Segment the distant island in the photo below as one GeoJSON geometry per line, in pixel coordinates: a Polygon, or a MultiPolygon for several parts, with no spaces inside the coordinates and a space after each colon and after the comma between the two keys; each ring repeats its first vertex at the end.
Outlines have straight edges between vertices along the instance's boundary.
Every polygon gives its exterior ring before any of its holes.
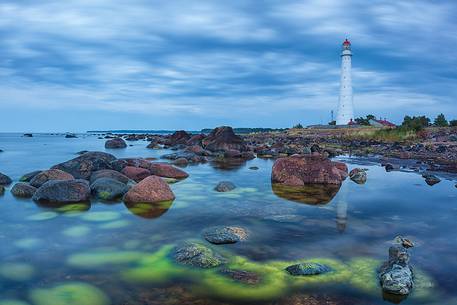
{"type": "MultiPolygon", "coordinates": [[[[171,134],[177,130],[90,130],[85,133],[103,133],[124,134],[171,134]]],[[[233,131],[237,134],[247,134],[252,133],[263,132],[282,131],[288,128],[234,128],[233,131]]],[[[199,131],[187,131],[188,133],[195,134],[202,133],[207,134],[211,132],[212,128],[205,128],[199,131]]]]}

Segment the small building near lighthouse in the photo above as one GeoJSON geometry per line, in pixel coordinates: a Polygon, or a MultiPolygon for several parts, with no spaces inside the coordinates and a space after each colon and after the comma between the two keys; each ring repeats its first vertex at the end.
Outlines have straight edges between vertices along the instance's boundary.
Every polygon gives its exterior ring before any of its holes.
{"type": "Polygon", "coordinates": [[[347,38],[342,44],[341,59],[341,68],[340,89],[338,109],[336,120],[336,125],[346,125],[354,121],[353,104],[352,78],[351,76],[352,56],[351,43],[347,38]]]}

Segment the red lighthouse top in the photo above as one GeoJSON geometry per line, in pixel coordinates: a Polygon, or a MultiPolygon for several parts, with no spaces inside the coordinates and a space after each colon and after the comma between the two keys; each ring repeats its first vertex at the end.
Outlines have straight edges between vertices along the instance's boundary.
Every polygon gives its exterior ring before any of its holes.
{"type": "Polygon", "coordinates": [[[351,45],[350,41],[348,39],[345,39],[344,43],[343,41],[343,45],[351,45]]]}

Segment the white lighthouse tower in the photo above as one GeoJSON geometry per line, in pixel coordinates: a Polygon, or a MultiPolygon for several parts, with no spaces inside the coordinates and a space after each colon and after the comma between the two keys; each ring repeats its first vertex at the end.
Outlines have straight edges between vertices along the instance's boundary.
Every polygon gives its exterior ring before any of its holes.
{"type": "Polygon", "coordinates": [[[342,57],[341,71],[340,90],[338,111],[336,121],[336,125],[347,125],[350,121],[354,119],[353,108],[353,94],[352,89],[351,66],[352,53],[351,50],[351,43],[347,39],[342,43],[342,48],[341,59],[342,57]]]}

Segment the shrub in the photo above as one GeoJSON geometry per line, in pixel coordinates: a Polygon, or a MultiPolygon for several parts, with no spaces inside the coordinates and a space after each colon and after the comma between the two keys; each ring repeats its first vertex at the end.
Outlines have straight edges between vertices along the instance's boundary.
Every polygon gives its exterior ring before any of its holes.
{"type": "Polygon", "coordinates": [[[445,117],[444,114],[440,113],[434,120],[434,126],[441,127],[447,127],[449,125],[448,122],[445,117]]]}

